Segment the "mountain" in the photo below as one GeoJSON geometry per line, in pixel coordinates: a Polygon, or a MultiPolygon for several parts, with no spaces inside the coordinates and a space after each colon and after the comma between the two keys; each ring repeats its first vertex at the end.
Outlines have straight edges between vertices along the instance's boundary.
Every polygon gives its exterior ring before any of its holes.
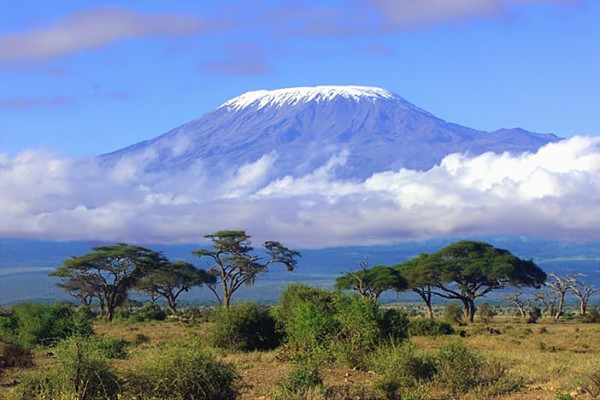
{"type": "Polygon", "coordinates": [[[355,86],[319,86],[248,92],[226,102],[209,113],[155,138],[100,157],[101,163],[111,165],[125,157],[137,157],[148,160],[147,171],[180,170],[198,164],[215,172],[255,162],[265,155],[274,161],[270,173],[270,179],[287,175],[299,176],[309,173],[326,164],[335,156],[341,161],[335,171],[337,177],[363,179],[376,172],[405,168],[423,170],[429,169],[450,153],[518,152],[533,151],[546,144],[561,139],[551,134],[538,134],[519,129],[501,129],[494,132],[484,132],[447,122],[417,107],[396,94],[380,88],[355,86]]]}

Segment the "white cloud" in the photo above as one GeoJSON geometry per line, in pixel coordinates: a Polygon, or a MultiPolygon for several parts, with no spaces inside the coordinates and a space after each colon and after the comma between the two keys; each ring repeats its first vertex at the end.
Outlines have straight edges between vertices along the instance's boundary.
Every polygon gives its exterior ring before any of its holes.
{"type": "Polygon", "coordinates": [[[196,16],[189,16],[164,13],[146,14],[119,8],[111,8],[105,7],[86,10],[71,14],[51,27],[15,33],[7,33],[0,35],[0,60],[27,60],[50,59],[85,50],[100,47],[119,40],[138,37],[161,36],[176,36],[187,35],[207,30],[208,23],[196,16]]]}
{"type": "Polygon", "coordinates": [[[93,161],[83,162],[62,159],[45,153],[29,151],[12,158],[0,154],[0,236],[64,239],[93,239],[136,242],[198,242],[204,234],[223,229],[245,229],[258,240],[275,239],[298,246],[319,246],[392,242],[401,240],[447,235],[511,234],[534,235],[567,240],[600,240],[600,137],[575,137],[542,147],[538,152],[518,155],[488,153],[474,157],[457,154],[449,155],[437,166],[427,171],[402,170],[377,173],[363,181],[339,180],[334,172],[343,166],[348,153],[344,152],[305,176],[273,179],[277,164],[276,154],[270,152],[254,162],[218,176],[211,176],[200,161],[185,171],[145,173],[143,168],[155,155],[150,153],[134,160],[124,160],[107,170],[93,161]]]}

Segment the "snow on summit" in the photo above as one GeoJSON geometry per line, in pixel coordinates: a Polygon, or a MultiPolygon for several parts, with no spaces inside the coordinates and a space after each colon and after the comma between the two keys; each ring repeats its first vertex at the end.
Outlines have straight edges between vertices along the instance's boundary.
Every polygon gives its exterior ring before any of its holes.
{"type": "Polygon", "coordinates": [[[266,90],[250,91],[232,99],[222,104],[219,108],[226,108],[230,110],[238,110],[249,107],[260,109],[269,106],[279,107],[301,103],[316,102],[316,103],[329,101],[339,98],[356,101],[363,99],[375,100],[380,99],[394,100],[409,104],[406,100],[395,94],[382,88],[361,86],[318,86],[314,87],[300,87],[271,90],[266,90]]]}

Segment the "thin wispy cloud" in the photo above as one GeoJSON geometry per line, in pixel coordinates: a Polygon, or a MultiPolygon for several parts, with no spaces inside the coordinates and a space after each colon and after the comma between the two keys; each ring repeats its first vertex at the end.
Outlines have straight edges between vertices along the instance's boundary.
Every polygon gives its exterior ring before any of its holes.
{"type": "Polygon", "coordinates": [[[95,8],[73,13],[45,28],[31,30],[19,32],[0,33],[0,60],[4,61],[21,60],[36,60],[51,59],[91,49],[98,48],[117,41],[132,38],[147,37],[180,36],[194,34],[207,30],[209,24],[199,16],[194,16],[163,13],[148,14],[126,9],[116,8],[95,8]]]}
{"type": "Polygon", "coordinates": [[[347,154],[342,154],[304,176],[268,179],[268,170],[277,167],[277,154],[271,153],[252,163],[216,175],[199,161],[185,171],[145,173],[145,166],[159,155],[149,152],[132,159],[123,159],[107,170],[93,161],[73,161],[38,152],[25,152],[15,158],[0,155],[0,236],[147,242],[198,242],[203,235],[221,229],[246,229],[258,240],[276,238],[297,246],[313,247],[352,244],[383,243],[447,235],[533,235],[562,240],[600,240],[600,215],[596,212],[600,199],[600,138],[575,137],[561,142],[546,145],[537,152],[518,155],[488,153],[475,157],[459,154],[448,155],[441,163],[427,171],[402,170],[377,173],[362,181],[337,179],[335,171],[343,167],[347,154]]]}
{"type": "Polygon", "coordinates": [[[36,108],[61,107],[73,103],[74,99],[69,96],[34,97],[17,96],[0,101],[0,109],[5,110],[24,110],[36,108]]]}

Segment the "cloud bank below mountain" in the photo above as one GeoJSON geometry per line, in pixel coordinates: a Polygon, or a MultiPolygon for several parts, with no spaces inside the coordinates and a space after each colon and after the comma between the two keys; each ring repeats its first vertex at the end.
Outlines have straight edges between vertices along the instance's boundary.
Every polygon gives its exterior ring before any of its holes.
{"type": "Polygon", "coordinates": [[[294,246],[307,247],[385,243],[441,236],[502,235],[531,235],[567,241],[600,240],[600,137],[579,137],[546,145],[536,152],[517,155],[487,153],[477,156],[450,153],[441,163],[426,171],[404,169],[376,173],[364,180],[338,179],[335,174],[343,167],[349,152],[342,149],[327,163],[303,176],[267,179],[268,171],[277,167],[277,152],[272,152],[235,170],[212,176],[200,160],[183,172],[145,172],[145,166],[157,156],[151,152],[122,160],[107,169],[94,160],[76,161],[30,150],[15,157],[0,156],[0,237],[21,237],[60,240],[99,240],[147,243],[198,243],[203,235],[222,229],[246,229],[257,241],[275,239],[294,246]]]}

